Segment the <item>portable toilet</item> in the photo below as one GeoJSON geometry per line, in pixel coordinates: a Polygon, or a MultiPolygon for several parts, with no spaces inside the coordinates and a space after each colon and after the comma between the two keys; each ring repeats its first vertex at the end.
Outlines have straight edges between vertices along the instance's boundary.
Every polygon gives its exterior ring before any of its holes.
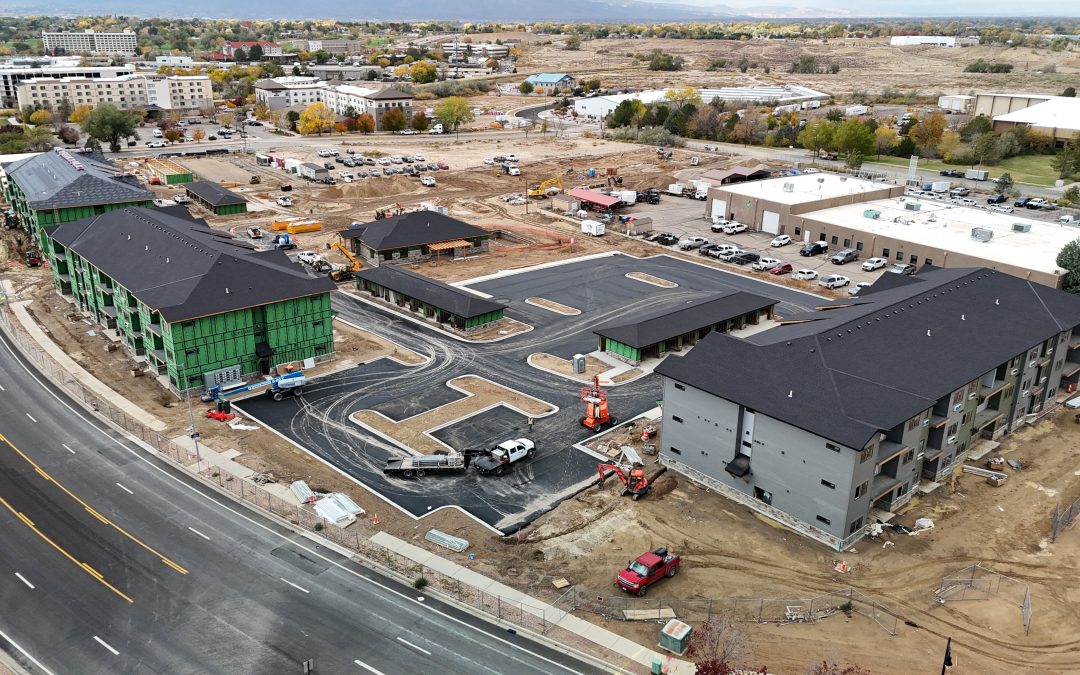
{"type": "Polygon", "coordinates": [[[585,372],[586,366],[586,360],[584,355],[580,354],[574,354],[573,357],[573,372],[577,374],[581,374],[585,372]]]}
{"type": "Polygon", "coordinates": [[[688,624],[676,619],[669,620],[660,633],[659,646],[664,649],[680,656],[686,652],[692,631],[692,627],[688,624]]]}
{"type": "Polygon", "coordinates": [[[587,176],[590,178],[595,178],[597,173],[595,168],[589,168],[587,171],[587,176]]]}

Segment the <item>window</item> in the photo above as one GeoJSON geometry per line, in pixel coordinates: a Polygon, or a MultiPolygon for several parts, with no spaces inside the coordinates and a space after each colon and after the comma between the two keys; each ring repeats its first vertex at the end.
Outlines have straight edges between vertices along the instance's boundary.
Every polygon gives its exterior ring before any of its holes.
{"type": "Polygon", "coordinates": [[[835,245],[838,243],[838,237],[836,236],[832,236],[831,238],[831,242],[834,246],[835,245]]]}
{"type": "Polygon", "coordinates": [[[958,425],[954,423],[950,426],[949,427],[946,433],[947,436],[955,436],[958,428],[958,425]]]}
{"type": "Polygon", "coordinates": [[[870,446],[863,449],[860,454],[860,463],[866,462],[873,456],[874,452],[874,447],[870,446]]]}
{"type": "Polygon", "coordinates": [[[906,464],[914,460],[914,450],[908,450],[903,456],[902,461],[901,459],[901,464],[906,464]]]}
{"type": "Polygon", "coordinates": [[[918,262],[918,256],[913,254],[910,257],[910,263],[913,264],[917,264],[918,262]]]}
{"type": "Polygon", "coordinates": [[[898,261],[902,261],[904,257],[904,255],[902,251],[898,251],[896,254],[895,259],[898,261]]]}
{"type": "Polygon", "coordinates": [[[816,515],[816,520],[827,525],[831,525],[831,520],[820,515],[816,515]]]}
{"type": "Polygon", "coordinates": [[[672,446],[668,448],[670,452],[677,455],[681,455],[681,450],[678,449],[673,446],[672,446]]]}
{"type": "Polygon", "coordinates": [[[682,391],[685,391],[685,386],[679,383],[675,383],[674,385],[675,389],[682,391]]]}
{"type": "Polygon", "coordinates": [[[863,522],[863,518],[861,517],[851,523],[849,529],[848,534],[851,535],[855,534],[858,530],[862,528],[863,522]]]}
{"type": "Polygon", "coordinates": [[[825,446],[826,448],[834,451],[835,452],[840,452],[840,447],[834,444],[830,443],[826,443],[825,446]]]}
{"type": "Polygon", "coordinates": [[[854,498],[858,499],[865,495],[867,492],[869,484],[869,481],[866,481],[855,488],[854,498]]]}
{"type": "Polygon", "coordinates": [[[794,231],[794,236],[797,237],[801,235],[801,228],[795,226],[794,231]]]}
{"type": "Polygon", "coordinates": [[[924,263],[927,265],[931,265],[933,264],[933,260],[929,258],[928,258],[924,260],[924,263]]]}
{"type": "Polygon", "coordinates": [[[681,417],[672,415],[672,419],[673,421],[679,423],[683,423],[683,419],[681,417]]]}
{"type": "Polygon", "coordinates": [[[863,251],[864,247],[863,242],[856,242],[856,250],[861,251],[859,252],[863,251]]]}
{"type": "Polygon", "coordinates": [[[964,390],[960,390],[955,392],[952,399],[952,404],[962,403],[964,396],[964,390]]]}
{"type": "Polygon", "coordinates": [[[826,480],[822,479],[820,484],[831,489],[835,489],[835,484],[826,480]]]}

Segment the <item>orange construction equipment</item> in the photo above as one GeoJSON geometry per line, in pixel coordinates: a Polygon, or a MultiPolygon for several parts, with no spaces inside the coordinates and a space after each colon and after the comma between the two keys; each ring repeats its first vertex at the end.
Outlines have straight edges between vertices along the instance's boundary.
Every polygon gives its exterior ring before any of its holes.
{"type": "Polygon", "coordinates": [[[389,218],[394,216],[403,214],[404,210],[400,202],[396,202],[392,204],[377,208],[375,212],[375,218],[376,220],[389,218]]]}
{"type": "Polygon", "coordinates": [[[635,501],[648,492],[650,485],[645,473],[645,468],[641,458],[631,446],[624,446],[618,460],[613,463],[604,463],[597,465],[600,476],[599,487],[603,487],[604,482],[609,472],[615,474],[624,485],[623,495],[630,495],[635,501]]]}
{"type": "Polygon", "coordinates": [[[600,389],[598,376],[593,376],[593,387],[583,387],[580,394],[580,400],[586,403],[586,416],[580,420],[581,424],[595,432],[599,432],[615,424],[618,420],[609,413],[606,391],[600,389]]]}
{"type": "Polygon", "coordinates": [[[361,264],[359,260],[339,242],[335,241],[328,246],[332,249],[336,249],[351,262],[351,271],[355,273],[361,269],[361,264]]]}

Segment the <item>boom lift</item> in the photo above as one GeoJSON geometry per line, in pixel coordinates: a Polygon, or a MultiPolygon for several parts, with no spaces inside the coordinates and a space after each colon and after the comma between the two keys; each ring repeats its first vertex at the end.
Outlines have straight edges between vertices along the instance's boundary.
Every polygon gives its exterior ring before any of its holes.
{"type": "Polygon", "coordinates": [[[599,432],[615,424],[618,420],[609,413],[607,395],[599,386],[599,377],[594,375],[592,387],[582,387],[580,394],[580,400],[586,403],[586,416],[580,420],[581,424],[595,432],[599,432]]]}
{"type": "Polygon", "coordinates": [[[337,249],[344,257],[350,261],[351,265],[351,271],[355,273],[360,270],[361,264],[359,260],[339,242],[335,241],[328,246],[332,249],[337,249]]]}
{"type": "Polygon", "coordinates": [[[228,389],[223,389],[220,385],[212,387],[201,397],[203,402],[212,402],[222,400],[227,401],[241,395],[266,389],[275,401],[281,401],[287,392],[297,396],[301,395],[306,379],[302,371],[286,372],[282,375],[273,377],[240,387],[228,389]]]}
{"type": "Polygon", "coordinates": [[[603,463],[598,465],[600,480],[598,486],[602,488],[609,471],[615,474],[624,485],[623,495],[630,495],[635,501],[648,492],[650,485],[645,473],[644,463],[636,451],[631,446],[623,446],[621,456],[613,463],[603,463]]]}
{"type": "Polygon", "coordinates": [[[396,203],[377,208],[375,212],[375,218],[376,220],[389,218],[404,213],[404,209],[398,201],[396,203]]]}

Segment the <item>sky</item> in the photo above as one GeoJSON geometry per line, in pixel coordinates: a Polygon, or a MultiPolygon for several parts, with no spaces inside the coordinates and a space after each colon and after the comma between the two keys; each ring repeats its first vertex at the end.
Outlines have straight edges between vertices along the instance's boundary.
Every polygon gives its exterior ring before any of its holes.
{"type": "Polygon", "coordinates": [[[648,0],[660,4],[679,4],[704,8],[722,6],[737,10],[752,7],[756,10],[767,10],[771,7],[791,10],[803,16],[814,10],[835,10],[837,14],[862,17],[889,16],[923,17],[934,16],[1000,16],[1005,17],[1028,16],[1080,17],[1080,2],[1068,2],[1060,0],[1028,0],[1022,3],[1000,0],[953,0],[947,3],[936,0],[891,0],[868,2],[863,0],[751,0],[745,3],[735,2],[719,3],[714,0],[648,0]]]}

